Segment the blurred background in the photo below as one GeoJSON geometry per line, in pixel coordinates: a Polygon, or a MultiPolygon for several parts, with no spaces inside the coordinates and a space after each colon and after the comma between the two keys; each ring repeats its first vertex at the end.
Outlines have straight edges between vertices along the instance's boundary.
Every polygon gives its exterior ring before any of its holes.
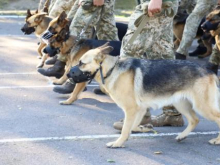
{"type": "MultiPolygon", "coordinates": [[[[0,0],[0,14],[3,15],[23,15],[25,14],[27,9],[35,10],[37,9],[39,0],[0,0]]],[[[136,0],[116,0],[115,13],[118,16],[125,17],[129,17],[132,11],[135,7],[137,2],[136,0]]]]}

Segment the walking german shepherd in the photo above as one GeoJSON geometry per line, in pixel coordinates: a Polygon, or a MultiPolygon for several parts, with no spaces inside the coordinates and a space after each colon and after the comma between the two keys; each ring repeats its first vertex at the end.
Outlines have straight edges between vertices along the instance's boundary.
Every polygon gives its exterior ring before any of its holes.
{"type": "MultiPolygon", "coordinates": [[[[76,77],[75,67],[72,68],[68,76],[74,80],[79,78],[83,75],[92,75],[99,84],[101,84],[115,102],[125,113],[125,119],[121,135],[116,141],[107,143],[107,147],[115,148],[116,147],[122,147],[132,131],[136,131],[145,113],[147,108],[157,109],[169,105],[174,105],[178,111],[184,115],[188,121],[188,126],[181,134],[176,137],[177,142],[186,138],[191,131],[195,128],[199,121],[195,111],[204,117],[217,123],[220,128],[220,117],[219,100],[218,79],[214,73],[196,64],[189,61],[173,60],[150,60],[130,58],[125,59],[108,55],[114,48],[105,44],[105,45],[95,49],[90,50],[83,55],[80,59],[78,69],[83,73],[76,77]]],[[[220,144],[220,136],[209,141],[210,144],[220,144]]]]}
{"type": "Polygon", "coordinates": [[[47,58],[47,55],[42,53],[43,48],[47,45],[46,44],[41,38],[41,36],[43,33],[47,28],[49,24],[52,19],[52,17],[49,17],[48,14],[49,0],[47,0],[45,3],[44,9],[42,11],[38,12],[38,9],[33,15],[28,8],[25,22],[26,22],[22,28],[21,29],[24,34],[29,35],[33,33],[40,39],[40,43],[38,47],[38,53],[40,58],[42,58],[40,63],[37,65],[37,69],[38,68],[44,67],[43,66],[47,58]]]}

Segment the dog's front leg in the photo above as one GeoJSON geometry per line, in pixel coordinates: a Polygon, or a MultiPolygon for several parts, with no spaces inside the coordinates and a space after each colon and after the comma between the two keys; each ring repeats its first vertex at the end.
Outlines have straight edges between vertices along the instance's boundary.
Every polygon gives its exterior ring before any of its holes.
{"type": "Polygon", "coordinates": [[[65,81],[66,83],[67,78],[68,79],[67,75],[69,72],[71,68],[71,64],[68,59],[67,63],[64,75],[59,79],[54,80],[53,83],[55,85],[62,85],[65,81]]]}
{"type": "Polygon", "coordinates": [[[37,68],[41,68],[45,65],[44,64],[48,57],[48,54],[42,53],[42,49],[47,45],[45,43],[41,43],[38,49],[38,54],[39,52],[42,54],[40,54],[42,57],[40,62],[37,66],[37,68]]]}
{"type": "Polygon", "coordinates": [[[65,101],[60,101],[60,104],[63,105],[70,105],[71,104],[78,99],[79,94],[83,91],[86,86],[87,83],[85,82],[81,83],[77,83],[74,89],[74,90],[71,95],[70,98],[65,101]]]}
{"type": "Polygon", "coordinates": [[[111,148],[115,148],[124,147],[123,144],[129,137],[129,136],[131,132],[132,127],[134,124],[134,122],[136,117],[136,113],[137,115],[136,109],[132,110],[131,109],[129,110],[125,110],[125,118],[124,123],[120,137],[115,141],[114,142],[110,142],[106,144],[107,146],[107,147],[111,148]]]}
{"type": "Polygon", "coordinates": [[[40,43],[38,47],[38,54],[40,55],[37,57],[41,59],[43,56],[42,49],[47,45],[45,43],[41,42],[40,43]]]}

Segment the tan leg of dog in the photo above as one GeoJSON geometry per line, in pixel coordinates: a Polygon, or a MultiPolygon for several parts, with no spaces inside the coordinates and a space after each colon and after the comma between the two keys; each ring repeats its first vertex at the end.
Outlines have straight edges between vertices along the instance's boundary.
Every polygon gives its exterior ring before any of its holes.
{"type": "Polygon", "coordinates": [[[45,48],[46,44],[41,42],[40,41],[40,45],[38,47],[38,51],[37,49],[39,56],[37,56],[41,59],[43,56],[42,50],[44,46],[45,48]]]}
{"type": "Polygon", "coordinates": [[[194,130],[194,129],[197,125],[199,121],[198,117],[196,115],[195,111],[193,111],[191,103],[187,100],[181,100],[180,102],[173,104],[178,111],[187,118],[188,124],[187,128],[179,135],[176,138],[177,141],[179,142],[186,138],[191,131],[194,130]]]}
{"type": "Polygon", "coordinates": [[[38,54],[39,52],[42,57],[40,62],[37,66],[37,68],[41,68],[45,65],[44,64],[48,57],[48,55],[43,53],[42,52],[43,48],[47,45],[44,43],[40,43],[40,46],[38,48],[38,54]]]}
{"type": "Polygon", "coordinates": [[[67,75],[69,72],[71,68],[71,65],[68,65],[65,70],[65,72],[63,76],[59,79],[54,80],[53,83],[55,85],[62,85],[65,81],[66,83],[67,78],[68,79],[67,75]]]}
{"type": "MultiPolygon", "coordinates": [[[[195,84],[196,88],[194,89],[195,91],[194,99],[195,103],[194,104],[195,110],[203,116],[203,117],[215,122],[216,122],[220,129],[220,115],[219,100],[220,96],[216,81],[217,77],[212,75],[208,76],[210,77],[206,77],[202,78],[205,80],[200,81],[199,80],[197,84],[195,84]],[[203,93],[203,95],[200,94],[203,93]],[[199,86],[200,83],[200,88],[199,86]]],[[[209,143],[214,145],[219,144],[220,144],[220,133],[219,136],[209,141],[209,143]]]]}
{"type": "Polygon", "coordinates": [[[115,141],[107,143],[106,146],[110,148],[115,148],[124,147],[123,144],[128,138],[131,132],[131,130],[137,115],[139,116],[138,113],[137,109],[132,107],[133,108],[131,108],[124,110],[125,114],[125,118],[124,123],[120,137],[115,141]]]}
{"type": "Polygon", "coordinates": [[[210,54],[211,56],[212,50],[212,43],[208,40],[202,40],[204,45],[207,49],[206,53],[199,56],[200,58],[204,58],[209,56],[210,54]]]}
{"type": "Polygon", "coordinates": [[[143,118],[146,113],[146,108],[144,109],[139,111],[137,115],[136,116],[134,123],[132,127],[132,131],[135,132],[147,132],[152,131],[152,129],[148,127],[146,126],[148,125],[144,126],[140,126],[140,124],[143,118]]]}
{"type": "Polygon", "coordinates": [[[81,83],[77,83],[75,87],[73,92],[71,94],[70,98],[65,101],[60,101],[60,104],[63,105],[68,105],[72,104],[76,99],[77,101],[77,99],[79,95],[84,89],[85,88],[87,83],[85,82],[81,83]]]}

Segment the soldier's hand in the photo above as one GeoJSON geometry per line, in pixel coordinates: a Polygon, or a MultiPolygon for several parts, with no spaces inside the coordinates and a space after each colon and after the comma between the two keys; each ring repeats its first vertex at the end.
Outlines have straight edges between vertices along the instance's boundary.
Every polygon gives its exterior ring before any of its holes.
{"type": "Polygon", "coordinates": [[[104,4],[104,0],[93,0],[93,5],[96,6],[102,6],[104,4]]]}
{"type": "Polygon", "coordinates": [[[148,5],[148,15],[151,17],[155,15],[155,14],[160,12],[162,7],[162,0],[151,0],[149,4],[148,5]]]}

